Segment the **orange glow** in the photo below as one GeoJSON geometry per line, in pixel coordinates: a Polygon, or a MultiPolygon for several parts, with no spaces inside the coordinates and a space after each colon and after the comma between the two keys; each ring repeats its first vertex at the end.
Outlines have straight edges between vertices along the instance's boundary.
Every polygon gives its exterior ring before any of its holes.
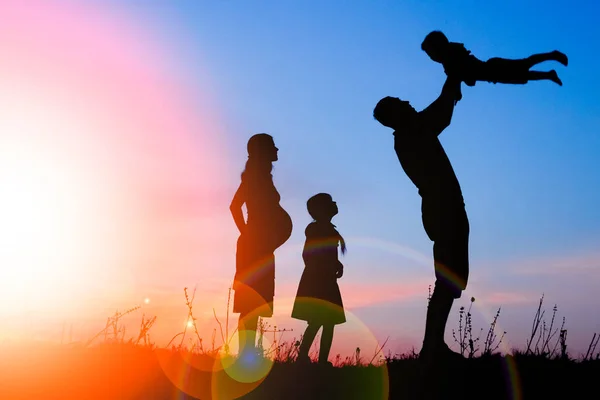
{"type": "MultiPolygon", "coordinates": [[[[139,292],[154,296],[153,287],[164,283],[172,271],[187,273],[189,265],[200,265],[191,250],[199,246],[181,237],[203,238],[211,229],[210,225],[189,222],[199,213],[211,213],[218,200],[204,190],[218,186],[223,167],[217,127],[211,110],[199,107],[201,95],[180,84],[169,47],[157,45],[154,32],[144,29],[114,6],[94,6],[55,1],[0,3],[0,59],[0,196],[0,318],[11,317],[11,323],[29,323],[34,315],[53,319],[60,325],[67,318],[105,318],[108,309],[114,305],[123,310],[142,302],[149,305],[150,299],[139,292]]],[[[22,334],[22,329],[4,324],[0,337],[22,334]]]]}

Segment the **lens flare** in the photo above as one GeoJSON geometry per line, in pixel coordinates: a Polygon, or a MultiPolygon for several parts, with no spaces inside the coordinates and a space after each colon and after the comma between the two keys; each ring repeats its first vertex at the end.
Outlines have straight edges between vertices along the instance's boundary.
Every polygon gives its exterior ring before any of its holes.
{"type": "MultiPolygon", "coordinates": [[[[416,250],[403,244],[372,237],[346,237],[346,241],[350,249],[358,247],[394,254],[405,260],[410,260],[418,269],[433,275],[434,269],[434,262],[431,256],[423,254],[416,250]]],[[[499,351],[507,356],[501,358],[506,372],[506,381],[513,399],[518,399],[522,398],[522,390],[519,375],[518,367],[512,356],[510,356],[511,351],[507,342],[503,341],[500,345],[499,351]]],[[[349,343],[360,340],[360,335],[345,335],[346,328],[352,320],[352,313],[345,309],[348,322],[336,327],[334,338],[334,348],[336,340],[341,340],[342,335],[344,335],[344,342],[349,343]]],[[[481,314],[486,321],[493,321],[496,310],[493,310],[484,303],[475,301],[473,309],[478,313],[481,314]]],[[[282,255],[288,259],[292,259],[297,258],[298,252],[302,250],[302,243],[297,243],[290,246],[286,246],[282,255]]],[[[442,270],[441,272],[445,278],[455,283],[458,282],[455,276],[449,271],[442,270]]],[[[496,323],[496,332],[504,332],[500,324],[496,323]]],[[[313,246],[327,246],[326,242],[314,244],[313,246]]],[[[344,287],[343,282],[339,284],[343,295],[344,287]]],[[[384,300],[385,296],[380,296],[380,301],[384,300]]],[[[353,267],[348,264],[347,269],[349,270],[353,267]]],[[[432,278],[431,284],[433,284],[435,278],[432,278]]],[[[423,290],[428,289],[424,286],[423,290]]]]}
{"type": "Polygon", "coordinates": [[[268,375],[273,365],[273,361],[258,354],[247,354],[241,357],[234,357],[230,355],[218,354],[211,355],[189,354],[185,355],[180,352],[163,349],[158,349],[155,354],[165,375],[177,389],[181,393],[201,399],[227,399],[238,398],[255,390],[264,380],[268,375]]]}
{"type": "MultiPolygon", "coordinates": [[[[0,133],[0,265],[11,265],[10,271],[0,268],[0,282],[10,282],[9,289],[0,291],[0,317],[15,316],[12,327],[3,327],[2,335],[18,336],[25,319],[31,319],[31,310],[59,323],[66,317],[87,317],[105,308],[98,298],[116,300],[131,297],[138,286],[166,277],[165,267],[188,269],[191,244],[178,238],[190,234],[190,219],[215,213],[222,203],[212,188],[219,187],[228,165],[221,142],[223,138],[204,90],[194,85],[208,79],[185,75],[179,65],[189,61],[175,41],[169,42],[166,32],[144,23],[118,2],[77,2],[58,0],[30,0],[26,2],[0,2],[0,88],[0,133]]],[[[215,224],[193,224],[193,238],[207,236],[214,231],[215,224]]]]}
{"type": "MultiPolygon", "coordinates": [[[[268,329],[275,319],[269,318],[269,326],[263,326],[263,332],[258,325],[257,330],[250,336],[247,331],[237,331],[228,339],[230,354],[226,354],[223,349],[212,354],[195,354],[190,352],[162,350],[156,351],[159,362],[166,376],[180,392],[202,399],[228,399],[237,398],[252,392],[266,379],[274,365],[271,353],[273,343],[269,340],[268,329]],[[259,349],[243,352],[234,356],[230,353],[239,353],[238,344],[240,335],[245,337],[258,335],[259,349]]],[[[251,288],[242,284],[245,295],[255,300],[253,304],[263,304],[252,313],[257,316],[264,312],[266,308],[271,307],[251,288]]]]}

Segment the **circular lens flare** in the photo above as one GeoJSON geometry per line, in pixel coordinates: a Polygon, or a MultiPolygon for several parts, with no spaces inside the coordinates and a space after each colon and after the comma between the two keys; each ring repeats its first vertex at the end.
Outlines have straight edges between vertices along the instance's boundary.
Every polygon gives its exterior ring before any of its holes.
{"type": "MultiPolygon", "coordinates": [[[[353,377],[354,382],[342,382],[345,386],[349,386],[368,394],[369,399],[387,399],[389,395],[389,383],[388,370],[382,352],[382,346],[373,333],[360,319],[355,313],[325,300],[307,297],[298,297],[295,302],[293,315],[300,319],[305,316],[309,317],[310,323],[319,326],[336,322],[334,330],[332,350],[329,355],[328,360],[336,367],[346,368],[357,367],[365,367],[362,373],[353,377]],[[336,350],[335,341],[353,344],[354,349],[352,353],[344,357],[338,354],[334,355],[336,350]]],[[[318,359],[323,331],[322,326],[312,344],[309,356],[314,359],[318,359]]]]}
{"type": "Polygon", "coordinates": [[[244,383],[257,383],[262,381],[268,374],[273,366],[273,360],[263,355],[261,351],[255,349],[248,351],[242,351],[237,358],[228,357],[220,359],[224,370],[231,379],[237,382],[244,383]]]}

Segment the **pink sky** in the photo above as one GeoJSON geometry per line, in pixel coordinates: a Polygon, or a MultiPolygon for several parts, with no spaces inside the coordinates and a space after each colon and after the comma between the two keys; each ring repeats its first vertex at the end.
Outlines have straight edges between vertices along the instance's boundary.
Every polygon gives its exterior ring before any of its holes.
{"type": "MultiPolygon", "coordinates": [[[[85,340],[103,327],[107,316],[140,304],[142,308],[123,320],[133,333],[142,315],[159,317],[151,336],[162,346],[183,328],[187,314],[182,289],[198,287],[194,307],[205,343],[209,343],[215,324],[212,308],[224,322],[228,289],[233,276],[236,230],[227,209],[245,160],[233,159],[221,136],[225,124],[211,104],[212,89],[209,85],[199,92],[185,83],[178,71],[185,58],[178,47],[113,8],[44,2],[23,6],[16,2],[0,4],[0,111],[0,176],[1,240],[7,243],[0,256],[4,268],[0,274],[0,317],[7,322],[0,331],[0,338],[33,338],[58,340],[72,329],[74,340],[85,340]]],[[[434,283],[430,256],[396,243],[370,238],[347,238],[350,250],[345,260],[346,273],[340,285],[350,321],[337,329],[333,352],[351,353],[358,346],[370,351],[389,336],[388,350],[395,352],[419,345],[423,329],[428,285],[434,283]],[[398,265],[391,277],[387,266],[371,265],[363,260],[392,253],[398,265]]],[[[508,331],[507,347],[524,345],[539,296],[546,291],[547,312],[558,302],[560,317],[567,316],[569,326],[578,326],[569,336],[577,350],[582,352],[593,332],[600,331],[600,324],[585,317],[595,311],[587,296],[600,285],[600,254],[575,254],[549,258],[493,262],[474,260],[473,264],[492,265],[499,275],[517,282],[511,292],[497,283],[496,276],[474,273],[468,289],[452,314],[472,296],[477,299],[473,309],[476,326],[486,328],[498,307],[503,306],[499,327],[508,331]],[[553,286],[578,285],[577,290],[552,292],[553,286]]],[[[270,324],[291,330],[284,338],[299,337],[305,325],[288,317],[302,269],[300,254],[302,243],[295,240],[278,249],[276,313],[270,324]]],[[[230,326],[235,327],[236,315],[230,315],[230,326]]]]}

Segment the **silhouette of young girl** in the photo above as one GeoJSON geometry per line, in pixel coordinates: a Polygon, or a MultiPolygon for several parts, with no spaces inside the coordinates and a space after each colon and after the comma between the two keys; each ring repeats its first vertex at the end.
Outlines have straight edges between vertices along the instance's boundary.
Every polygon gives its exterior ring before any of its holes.
{"type": "Polygon", "coordinates": [[[319,363],[326,363],[332,343],[334,330],[334,325],[344,323],[346,320],[337,279],[341,278],[343,274],[343,266],[338,259],[338,245],[340,245],[342,253],[346,252],[345,241],[331,222],[332,218],[338,213],[337,205],[329,194],[320,193],[307,200],[307,208],[310,215],[314,220],[307,227],[305,231],[306,239],[302,255],[305,263],[305,267],[298,288],[292,312],[292,318],[308,321],[308,325],[304,333],[298,356],[298,362],[309,362],[308,352],[319,329],[323,326],[319,355],[319,363]]]}
{"type": "MultiPolygon", "coordinates": [[[[558,50],[546,53],[535,54],[523,59],[508,59],[496,57],[483,61],[472,55],[470,51],[465,48],[464,43],[450,42],[441,31],[432,31],[427,35],[422,43],[421,47],[432,60],[442,64],[447,75],[459,79],[469,86],[474,86],[477,81],[484,81],[493,83],[514,84],[524,84],[534,80],[550,80],[562,86],[562,82],[555,70],[545,71],[529,70],[534,66],[545,61],[556,61],[566,66],[568,65],[568,57],[558,50]]],[[[462,96],[459,91],[457,100],[461,100],[462,96]]]]}
{"type": "Polygon", "coordinates": [[[292,222],[290,216],[280,205],[280,196],[274,185],[271,172],[273,162],[278,160],[278,150],[271,136],[264,133],[252,135],[247,144],[248,158],[245,168],[241,176],[241,183],[232,200],[230,208],[235,223],[240,232],[236,254],[236,271],[233,286],[235,290],[233,312],[240,313],[238,327],[240,354],[246,350],[251,350],[255,348],[256,333],[258,317],[271,317],[273,313],[275,266],[274,251],[289,239],[292,229],[292,222]],[[247,220],[244,220],[242,208],[245,203],[247,212],[247,220]]]}

